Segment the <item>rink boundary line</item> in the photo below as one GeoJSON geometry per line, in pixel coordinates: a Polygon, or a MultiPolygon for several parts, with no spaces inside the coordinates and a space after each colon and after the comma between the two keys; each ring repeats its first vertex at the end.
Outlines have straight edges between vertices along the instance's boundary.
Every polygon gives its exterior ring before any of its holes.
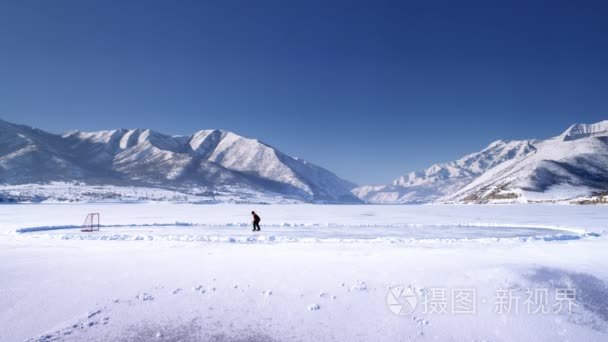
{"type": "Polygon", "coordinates": [[[561,234],[518,237],[493,237],[471,238],[417,238],[385,237],[363,239],[359,238],[303,238],[285,237],[273,235],[239,236],[193,235],[176,235],[160,236],[145,234],[112,234],[90,235],[86,234],[64,235],[53,235],[43,234],[42,237],[52,240],[110,241],[186,242],[191,243],[219,243],[242,244],[271,244],[294,243],[310,244],[319,243],[349,244],[354,243],[375,244],[379,243],[402,244],[409,244],[423,246],[442,244],[452,245],[466,243],[519,243],[572,241],[602,236],[593,232],[585,234],[561,234]]]}
{"type": "MultiPolygon", "coordinates": [[[[476,222],[472,223],[438,224],[410,223],[376,224],[349,224],[327,223],[293,223],[263,224],[267,227],[280,228],[350,228],[356,229],[367,228],[438,228],[461,227],[486,228],[514,228],[537,229],[544,229],[566,231],[578,234],[583,234],[588,233],[586,229],[578,227],[573,227],[549,225],[512,224],[476,222]]],[[[99,225],[103,228],[154,227],[173,227],[177,226],[188,227],[249,227],[252,223],[237,223],[233,222],[227,223],[204,223],[182,222],[177,221],[169,223],[118,224],[99,225]]],[[[42,231],[46,231],[70,229],[77,229],[82,227],[79,225],[57,225],[53,226],[39,226],[19,228],[15,230],[15,233],[24,233],[42,231]]]]}

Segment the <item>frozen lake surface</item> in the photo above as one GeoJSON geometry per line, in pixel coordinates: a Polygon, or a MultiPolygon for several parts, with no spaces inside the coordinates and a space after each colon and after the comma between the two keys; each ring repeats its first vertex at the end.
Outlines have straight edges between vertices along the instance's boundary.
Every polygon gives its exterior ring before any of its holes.
{"type": "Polygon", "coordinates": [[[3,205],[0,212],[0,341],[403,341],[607,341],[608,333],[608,212],[607,206],[530,205],[377,206],[265,205],[201,205],[152,203],[130,204],[89,204],[3,205]],[[559,289],[575,290],[576,299],[571,312],[550,311],[530,312],[528,293],[532,290],[546,291],[549,304],[554,306],[559,289]],[[394,288],[411,288],[418,303],[410,314],[396,315],[387,304],[394,288]],[[455,314],[454,290],[472,290],[476,300],[473,314],[455,314]],[[100,213],[102,226],[100,232],[79,232],[86,213],[100,213]],[[517,308],[505,313],[497,313],[497,291],[506,291],[517,308]],[[431,312],[423,304],[436,290],[445,301],[445,312],[431,312]],[[262,216],[262,232],[251,232],[251,209],[262,216]]]}
{"type": "Polygon", "coordinates": [[[439,241],[520,239],[520,241],[539,240],[577,239],[586,236],[570,231],[544,228],[503,226],[499,227],[475,226],[426,225],[378,226],[265,226],[261,232],[253,232],[246,226],[232,226],[166,225],[155,225],[153,226],[119,226],[101,227],[99,231],[81,232],[79,228],[63,227],[48,227],[24,229],[19,233],[26,237],[41,238],[51,238],[69,240],[123,240],[146,241],[154,240],[177,241],[226,242],[230,243],[327,242],[414,242],[420,240],[424,242],[439,241]]]}

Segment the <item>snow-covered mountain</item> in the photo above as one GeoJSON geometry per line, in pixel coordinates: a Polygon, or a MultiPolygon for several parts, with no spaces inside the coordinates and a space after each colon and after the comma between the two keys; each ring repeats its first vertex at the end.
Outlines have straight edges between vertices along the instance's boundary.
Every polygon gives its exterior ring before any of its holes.
{"type": "Polygon", "coordinates": [[[84,187],[94,185],[151,188],[175,191],[188,195],[222,193],[231,193],[246,202],[252,193],[262,194],[264,198],[278,198],[311,202],[326,202],[351,203],[360,201],[350,191],[355,185],[318,166],[301,159],[291,157],[255,139],[249,139],[228,131],[216,130],[202,130],[190,136],[170,136],[149,130],[137,129],[132,130],[122,129],[94,132],[73,131],[62,135],[56,135],[26,126],[13,124],[0,120],[0,184],[9,185],[39,184],[66,183],[72,188],[77,184],[84,187]]]}
{"type": "Polygon", "coordinates": [[[371,203],[417,203],[440,202],[472,202],[477,203],[500,202],[533,202],[562,201],[589,196],[600,198],[608,191],[608,120],[593,124],[575,124],[559,136],[546,140],[496,141],[483,150],[452,162],[436,164],[421,172],[414,172],[398,178],[391,185],[369,186],[362,186],[352,191],[364,201],[371,203]]]}

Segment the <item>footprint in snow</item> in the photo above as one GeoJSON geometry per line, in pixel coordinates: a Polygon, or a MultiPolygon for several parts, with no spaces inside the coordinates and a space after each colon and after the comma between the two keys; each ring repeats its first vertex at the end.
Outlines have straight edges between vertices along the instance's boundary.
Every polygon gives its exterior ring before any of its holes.
{"type": "Polygon", "coordinates": [[[318,304],[312,304],[307,307],[307,309],[310,311],[315,311],[320,310],[320,305],[318,304]]]}
{"type": "Polygon", "coordinates": [[[143,301],[150,301],[154,300],[154,297],[152,295],[145,293],[140,293],[142,294],[138,294],[135,298],[143,301]]]}
{"type": "Polygon", "coordinates": [[[89,319],[101,313],[102,311],[100,308],[99,310],[93,311],[88,313],[87,318],[88,319],[89,319]]]}
{"type": "Polygon", "coordinates": [[[368,288],[366,283],[363,281],[357,281],[356,284],[351,286],[348,290],[349,291],[361,291],[359,292],[367,291],[368,288]]]}
{"type": "Polygon", "coordinates": [[[417,319],[416,322],[418,325],[428,325],[429,323],[428,321],[421,318],[422,319],[417,319]]]}

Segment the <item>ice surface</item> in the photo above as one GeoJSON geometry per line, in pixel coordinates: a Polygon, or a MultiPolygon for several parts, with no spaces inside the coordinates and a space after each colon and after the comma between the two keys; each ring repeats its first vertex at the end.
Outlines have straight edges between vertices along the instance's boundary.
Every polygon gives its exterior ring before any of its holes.
{"type": "Polygon", "coordinates": [[[300,243],[332,243],[371,243],[396,242],[409,243],[452,242],[470,240],[482,242],[490,240],[495,241],[516,239],[516,241],[570,239],[577,239],[590,236],[563,230],[541,228],[513,227],[455,226],[445,225],[431,226],[421,225],[405,226],[371,227],[331,226],[265,226],[263,231],[251,234],[250,230],[241,226],[162,225],[140,226],[110,226],[94,232],[81,232],[80,228],[55,226],[56,227],[39,227],[23,228],[18,230],[24,238],[44,238],[70,240],[84,240],[175,241],[249,243],[277,243],[281,242],[300,243]]]}
{"type": "Polygon", "coordinates": [[[0,336],[2,341],[193,341],[398,341],[405,340],[472,341],[605,341],[608,337],[608,315],[605,310],[608,273],[608,214],[603,206],[531,205],[521,206],[437,205],[419,206],[209,205],[144,204],[0,205],[0,336]],[[528,314],[524,312],[501,315],[495,314],[495,291],[505,288],[522,297],[532,288],[547,288],[550,294],[567,286],[577,289],[577,305],[572,313],[528,314]],[[473,315],[425,313],[421,296],[445,288],[450,299],[452,289],[475,289],[478,309],[473,315]],[[387,305],[388,288],[402,286],[413,289],[420,302],[411,314],[396,316],[387,305]],[[80,233],[77,228],[88,212],[100,212],[102,226],[100,232],[80,233]],[[253,233],[249,223],[251,209],[262,216],[262,232],[253,233]]]}

